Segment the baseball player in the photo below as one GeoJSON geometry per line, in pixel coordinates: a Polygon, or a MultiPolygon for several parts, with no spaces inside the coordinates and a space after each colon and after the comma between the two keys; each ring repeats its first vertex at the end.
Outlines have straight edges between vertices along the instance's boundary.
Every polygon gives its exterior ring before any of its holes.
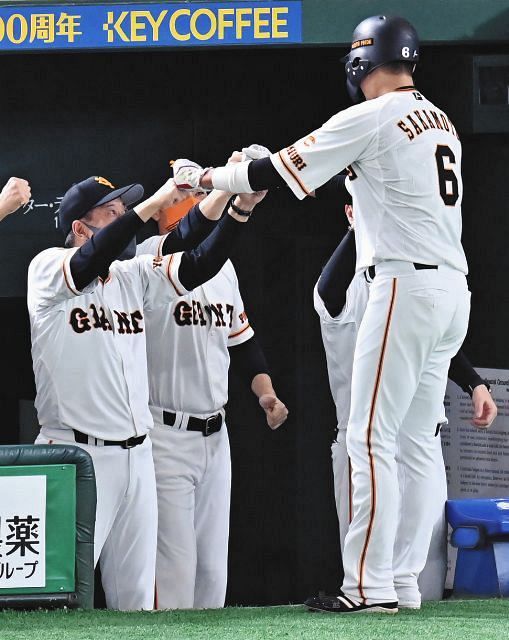
{"type": "Polygon", "coordinates": [[[352,191],[356,206],[357,270],[367,271],[373,281],[365,313],[360,326],[355,349],[347,446],[352,466],[353,492],[353,517],[345,542],[343,595],[316,603],[316,609],[343,614],[366,612],[398,613],[398,591],[409,602],[420,602],[417,578],[424,567],[437,511],[434,471],[435,429],[441,412],[450,361],[459,349],[467,332],[470,298],[466,281],[467,265],[461,242],[461,144],[451,119],[414,86],[412,75],[419,58],[419,41],[414,27],[400,17],[373,16],[361,22],[354,31],[351,50],[344,60],[348,89],[354,101],[366,97],[366,101],[336,114],[328,122],[290,146],[268,157],[200,172],[185,170],[175,179],[180,187],[202,186],[242,193],[287,184],[301,200],[344,168],[350,166],[352,191]],[[404,457],[413,470],[402,488],[401,504],[395,455],[404,457]],[[414,536],[403,540],[398,534],[398,513],[414,520],[414,536]]]}
{"type": "MultiPolygon", "coordinates": [[[[327,264],[314,290],[315,309],[320,317],[321,332],[326,356],[331,392],[336,405],[337,421],[336,436],[331,446],[336,506],[340,528],[340,542],[342,550],[351,517],[351,499],[350,465],[346,448],[346,433],[350,404],[350,386],[356,337],[367,303],[369,292],[369,284],[361,271],[354,275],[355,253],[353,209],[351,204],[345,204],[345,212],[350,224],[349,231],[327,264]],[[351,282],[346,290],[346,282],[351,278],[351,282]]],[[[497,415],[497,408],[490,395],[488,385],[475,371],[461,350],[452,360],[448,376],[472,396],[474,411],[473,424],[480,428],[488,428],[497,415]]],[[[447,527],[443,508],[434,526],[430,547],[425,567],[419,577],[419,586],[423,600],[436,600],[442,598],[446,568],[446,539],[447,527]]],[[[441,446],[439,425],[437,424],[435,460],[436,465],[435,474],[441,485],[435,498],[445,504],[447,496],[447,486],[441,446]]],[[[407,472],[405,459],[397,458],[400,487],[407,472]]],[[[400,528],[413,530],[413,522],[402,514],[399,524],[400,528]]],[[[407,602],[399,599],[398,607],[418,608],[421,603],[407,602]]],[[[315,598],[310,598],[305,602],[312,607],[315,603],[315,598]]],[[[439,422],[445,422],[445,415],[439,422]]]]}
{"type": "MultiPolygon", "coordinates": [[[[151,309],[146,315],[150,405],[155,426],[151,433],[158,499],[158,535],[156,569],[157,609],[216,608],[224,606],[226,590],[231,474],[230,454],[224,407],[228,396],[228,369],[231,355],[233,370],[251,386],[266,414],[268,424],[273,430],[285,421],[288,411],[274,392],[265,359],[246,316],[233,264],[228,260],[216,276],[187,295],[163,307],[151,309]]],[[[219,192],[213,192],[197,205],[190,197],[188,205],[193,207],[187,216],[193,218],[200,210],[211,219],[218,219],[230,200],[235,210],[250,213],[266,193],[236,196],[219,192]]],[[[148,253],[158,255],[168,236],[150,238],[138,246],[138,254],[148,253]]],[[[186,213],[182,202],[164,212],[162,230],[186,213]]]]}
{"type": "Polygon", "coordinates": [[[15,177],[10,177],[0,193],[0,221],[12,213],[18,210],[21,206],[26,204],[30,200],[31,192],[28,181],[15,177]]]}
{"type": "Polygon", "coordinates": [[[89,452],[94,462],[97,487],[94,559],[100,560],[107,607],[125,610],[153,608],[157,533],[157,501],[151,445],[147,435],[154,424],[148,406],[145,313],[160,307],[167,308],[170,301],[189,292],[215,275],[226,261],[229,250],[244,226],[245,217],[230,212],[196,250],[164,256],[143,256],[131,259],[136,251],[135,234],[145,221],[173,201],[176,189],[170,180],[150,198],[126,213],[125,209],[139,200],[144,192],[138,184],[116,189],[103,177],[91,177],[71,187],[64,196],[59,211],[59,223],[66,237],[66,248],[48,248],[33,259],[28,272],[28,306],[31,324],[33,361],[37,393],[36,404],[41,430],[36,443],[75,443],[89,452]]]}

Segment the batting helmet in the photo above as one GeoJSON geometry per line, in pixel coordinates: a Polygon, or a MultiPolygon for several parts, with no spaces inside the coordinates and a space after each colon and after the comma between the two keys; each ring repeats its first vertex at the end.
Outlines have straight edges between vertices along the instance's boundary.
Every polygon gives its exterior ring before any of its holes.
{"type": "Polygon", "coordinates": [[[377,68],[385,64],[398,61],[409,62],[415,64],[419,59],[419,39],[416,31],[410,23],[401,17],[379,15],[370,17],[359,23],[353,32],[351,50],[342,60],[345,64],[345,69],[347,77],[347,88],[350,96],[354,102],[359,101],[361,94],[359,86],[363,78],[377,68]]]}

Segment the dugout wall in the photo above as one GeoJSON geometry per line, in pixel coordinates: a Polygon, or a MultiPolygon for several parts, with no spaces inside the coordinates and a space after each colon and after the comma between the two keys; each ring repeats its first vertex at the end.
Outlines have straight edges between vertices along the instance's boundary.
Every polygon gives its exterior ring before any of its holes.
{"type": "MultiPolygon", "coordinates": [[[[168,160],[185,155],[207,164],[222,163],[234,147],[255,141],[277,149],[322,123],[334,112],[349,105],[340,58],[346,51],[340,47],[325,46],[308,48],[180,51],[140,51],[124,53],[74,53],[0,56],[2,91],[0,102],[0,159],[4,172],[29,176],[40,204],[48,204],[69,183],[99,172],[117,183],[142,182],[149,193],[169,175],[168,160]]],[[[297,602],[319,589],[334,591],[339,581],[339,546],[332,491],[329,446],[335,422],[317,321],[312,306],[312,289],[322,267],[346,228],[341,202],[320,208],[316,202],[300,202],[282,191],[271,194],[257,213],[234,258],[248,314],[269,359],[276,390],[291,410],[288,422],[279,432],[269,432],[252,394],[232,380],[228,416],[233,465],[229,603],[246,605],[297,602]]],[[[459,128],[464,150],[464,242],[471,268],[472,311],[471,326],[465,349],[476,366],[506,367],[509,359],[505,320],[509,307],[504,276],[508,266],[506,201],[509,142],[508,134],[469,134],[459,128]]],[[[51,212],[41,209],[5,221],[0,228],[2,271],[0,286],[0,341],[3,357],[0,405],[3,425],[0,438],[5,443],[16,442],[19,399],[33,396],[28,327],[23,290],[29,257],[62,237],[51,226],[51,212]]],[[[465,106],[459,99],[463,81],[456,69],[474,54],[509,54],[509,44],[480,43],[425,46],[415,83],[456,122],[465,106]]],[[[509,13],[498,2],[497,30],[509,13]]],[[[482,18],[478,40],[488,40],[482,18]]],[[[367,16],[375,3],[362,3],[367,16]]]]}

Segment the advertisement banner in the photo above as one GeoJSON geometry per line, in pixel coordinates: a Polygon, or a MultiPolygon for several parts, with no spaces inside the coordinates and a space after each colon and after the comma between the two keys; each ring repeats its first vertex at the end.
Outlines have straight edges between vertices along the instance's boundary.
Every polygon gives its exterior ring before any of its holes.
{"type": "Polygon", "coordinates": [[[0,477],[0,588],[33,587],[46,587],[46,569],[45,565],[46,551],[46,475],[34,476],[0,477]]]}
{"type": "Polygon", "coordinates": [[[274,45],[302,43],[302,9],[300,1],[291,0],[286,2],[248,1],[189,3],[71,5],[26,7],[22,6],[0,7],[0,51],[37,51],[167,47],[255,45],[274,45]]]}

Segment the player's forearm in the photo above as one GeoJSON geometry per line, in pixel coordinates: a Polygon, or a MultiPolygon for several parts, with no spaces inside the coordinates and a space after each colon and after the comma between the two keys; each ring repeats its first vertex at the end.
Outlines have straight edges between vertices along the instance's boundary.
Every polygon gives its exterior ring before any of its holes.
{"type": "Polygon", "coordinates": [[[111,264],[133,239],[139,229],[143,226],[144,222],[132,209],[104,228],[97,232],[83,245],[75,252],[70,261],[71,276],[79,292],[98,277],[107,275],[111,264]]]}
{"type": "Polygon", "coordinates": [[[265,373],[260,373],[255,376],[252,380],[251,384],[251,388],[254,394],[259,398],[264,395],[276,395],[272,383],[272,381],[269,375],[265,373]]]}
{"type": "Polygon", "coordinates": [[[228,258],[245,225],[247,218],[243,218],[229,211],[217,225],[210,235],[195,249],[187,252],[182,255],[179,271],[179,279],[183,286],[189,291],[209,280],[217,274],[228,258]]]}
{"type": "Polygon", "coordinates": [[[205,188],[213,188],[233,193],[251,193],[264,190],[277,188],[285,184],[283,180],[271,162],[270,157],[267,157],[256,160],[237,163],[231,163],[226,166],[208,170],[202,177],[200,183],[205,188]]]}
{"type": "Polygon", "coordinates": [[[337,317],[341,312],[345,304],[347,290],[355,273],[356,253],[354,233],[351,229],[347,233],[325,266],[319,279],[317,287],[318,293],[331,317],[337,317]]]}
{"type": "Polygon", "coordinates": [[[461,349],[451,361],[448,376],[450,379],[471,396],[474,388],[485,383],[485,382],[473,367],[463,351],[461,349]]]}
{"type": "Polygon", "coordinates": [[[205,199],[200,202],[199,208],[204,217],[212,221],[216,221],[220,219],[223,212],[233,194],[231,193],[214,189],[211,193],[209,193],[205,199]]]}
{"type": "Polygon", "coordinates": [[[269,374],[269,368],[263,350],[254,336],[248,340],[238,345],[229,348],[230,358],[230,365],[233,373],[244,381],[246,385],[251,387],[252,391],[259,397],[265,393],[274,393],[271,380],[269,374]]]}

